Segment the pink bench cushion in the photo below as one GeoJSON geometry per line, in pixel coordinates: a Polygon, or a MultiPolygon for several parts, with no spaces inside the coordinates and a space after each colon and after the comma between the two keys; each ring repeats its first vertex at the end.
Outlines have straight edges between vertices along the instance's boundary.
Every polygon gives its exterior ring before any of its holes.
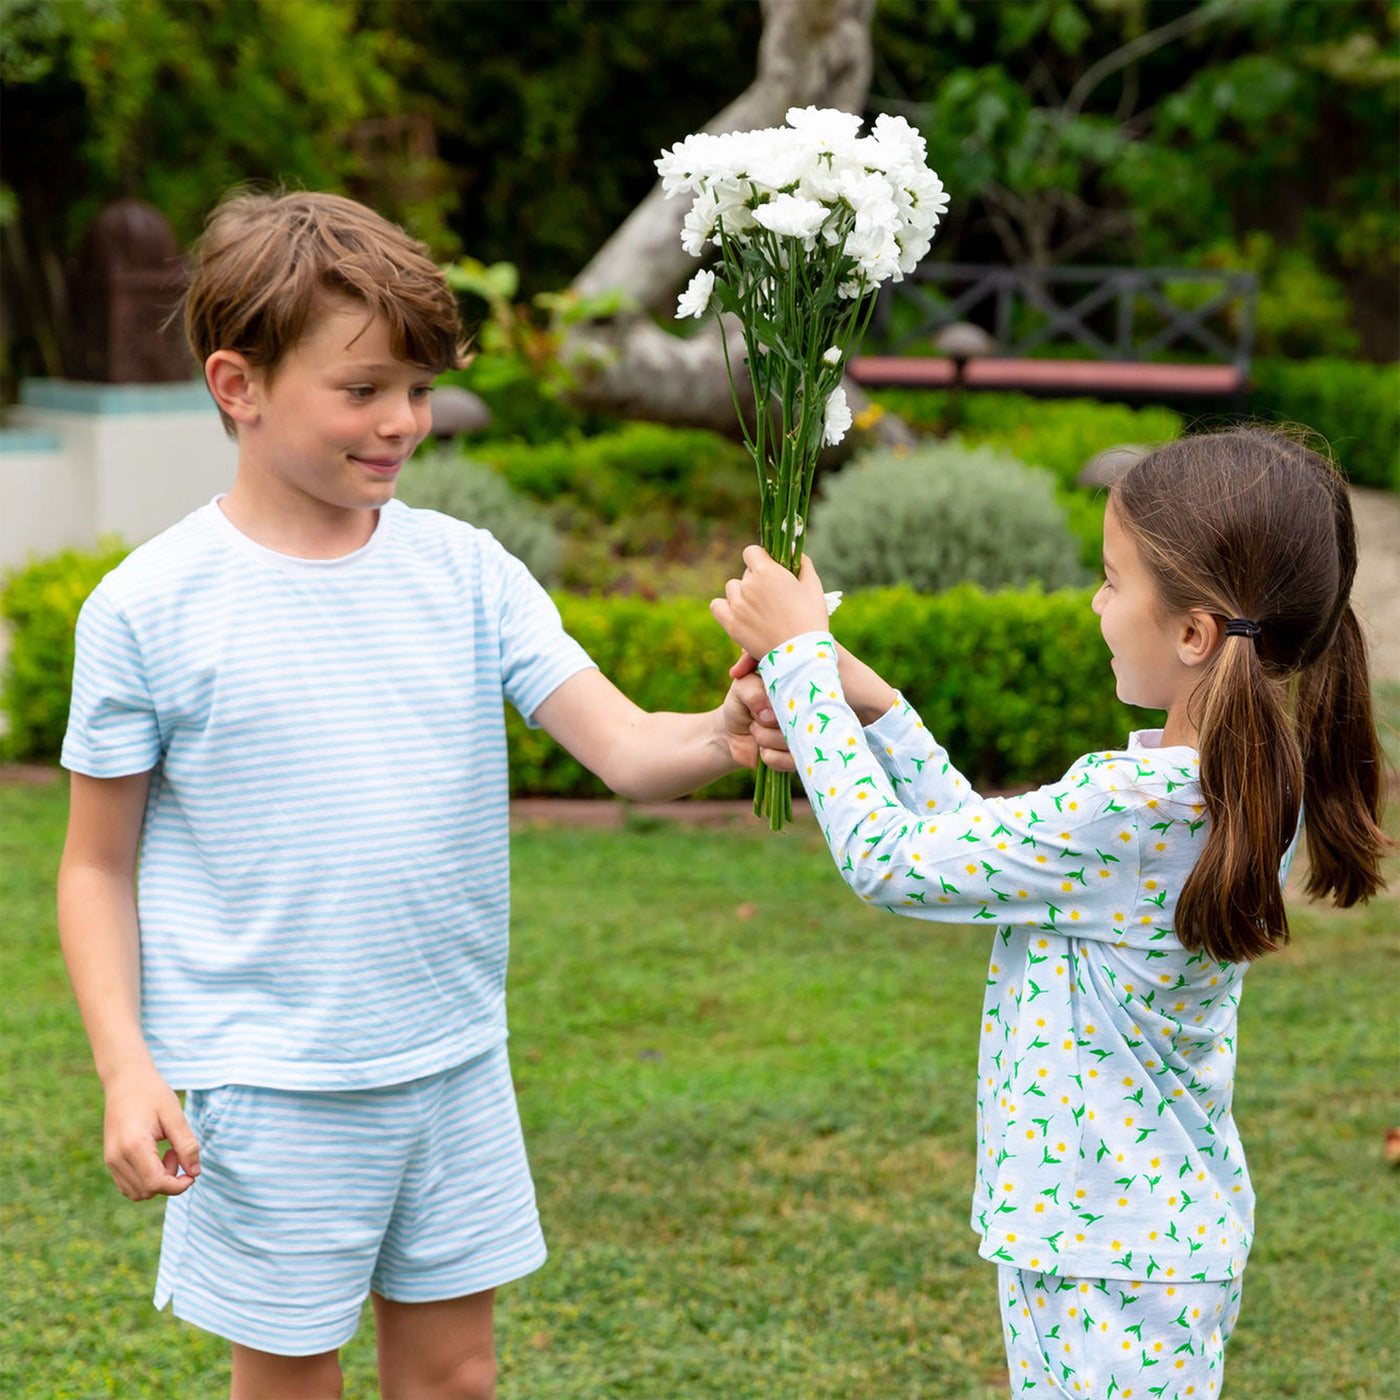
{"type": "MultiPolygon", "coordinates": [[[[1016,358],[974,358],[965,362],[964,383],[969,387],[1015,390],[1100,391],[1218,395],[1237,393],[1248,387],[1246,378],[1236,366],[1106,361],[1037,360],[1016,358]]],[[[894,356],[853,357],[848,369],[857,382],[875,385],[931,387],[947,387],[955,384],[956,368],[950,359],[894,356]]]]}

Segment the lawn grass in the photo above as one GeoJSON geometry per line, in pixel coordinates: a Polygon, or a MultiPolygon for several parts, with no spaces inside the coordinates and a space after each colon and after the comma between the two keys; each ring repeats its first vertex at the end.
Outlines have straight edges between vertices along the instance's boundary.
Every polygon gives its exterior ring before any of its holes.
{"type": "MultiPolygon", "coordinates": [[[[985,1400],[1006,1394],[992,1268],[978,1259],[967,1219],[972,1172],[973,1070],[987,934],[873,914],[844,890],[809,823],[776,838],[761,829],[695,830],[638,821],[616,831],[528,828],[515,836],[511,1050],[551,1257],[540,1272],[500,1293],[501,1400],[903,1399],[985,1400]]],[[[1400,1119],[1396,1098],[1398,905],[1393,892],[1363,911],[1297,911],[1294,946],[1251,971],[1243,1006],[1237,1106],[1259,1196],[1259,1230],[1225,1382],[1226,1400],[1392,1400],[1400,1362],[1394,1322],[1400,1175],[1382,1161],[1383,1130],[1400,1119]]],[[[0,791],[4,1094],[0,1109],[5,1269],[0,1393],[8,1397],[216,1397],[227,1392],[225,1345],[150,1308],[160,1207],[122,1199],[101,1164],[101,1099],[57,951],[51,894],[67,800],[63,784],[0,791]]],[[[347,1398],[375,1396],[372,1337],[368,1324],[345,1352],[347,1398]]]]}

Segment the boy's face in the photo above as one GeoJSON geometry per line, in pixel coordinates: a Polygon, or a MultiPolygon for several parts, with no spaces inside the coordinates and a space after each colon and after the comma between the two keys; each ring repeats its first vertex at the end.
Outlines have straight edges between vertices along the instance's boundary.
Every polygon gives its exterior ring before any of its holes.
{"type": "Polygon", "coordinates": [[[240,432],[240,474],[246,463],[269,488],[338,509],[377,509],[393,496],[401,466],[430,431],[433,373],[395,358],[385,322],[371,318],[363,304],[340,298],[329,302],[272,372],[254,371],[257,419],[240,432]]]}

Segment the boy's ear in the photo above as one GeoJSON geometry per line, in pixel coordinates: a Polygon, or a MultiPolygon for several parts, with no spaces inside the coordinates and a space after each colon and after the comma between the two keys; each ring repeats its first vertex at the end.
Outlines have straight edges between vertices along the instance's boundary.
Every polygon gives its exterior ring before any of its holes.
{"type": "Polygon", "coordinates": [[[1223,629],[1220,619],[1206,611],[1193,611],[1185,616],[1180,626],[1177,644],[1177,655],[1182,664],[1189,666],[1198,666],[1210,659],[1223,639],[1223,629]]]}
{"type": "Polygon", "coordinates": [[[204,368],[206,382],[219,408],[237,423],[250,424],[257,422],[259,409],[256,392],[261,377],[239,352],[218,349],[207,358],[204,368]]]}

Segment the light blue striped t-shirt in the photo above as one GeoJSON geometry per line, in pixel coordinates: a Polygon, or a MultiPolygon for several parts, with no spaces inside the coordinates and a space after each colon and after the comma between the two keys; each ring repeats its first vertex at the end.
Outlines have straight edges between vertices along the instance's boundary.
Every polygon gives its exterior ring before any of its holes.
{"type": "Polygon", "coordinates": [[[154,770],[142,836],[139,876],[143,1028],[158,1069],[175,1088],[205,1088],[233,1082],[302,1090],[348,1089],[408,1081],[458,1064],[504,1039],[509,907],[508,800],[504,699],[529,721],[536,707],[567,678],[592,664],[530,573],[484,530],[394,501],[383,507],[372,539],[356,553],[324,562],[277,555],[245,537],[213,501],[131,554],[90,596],[78,620],[72,705],[62,764],[97,778],[154,770]]]}

